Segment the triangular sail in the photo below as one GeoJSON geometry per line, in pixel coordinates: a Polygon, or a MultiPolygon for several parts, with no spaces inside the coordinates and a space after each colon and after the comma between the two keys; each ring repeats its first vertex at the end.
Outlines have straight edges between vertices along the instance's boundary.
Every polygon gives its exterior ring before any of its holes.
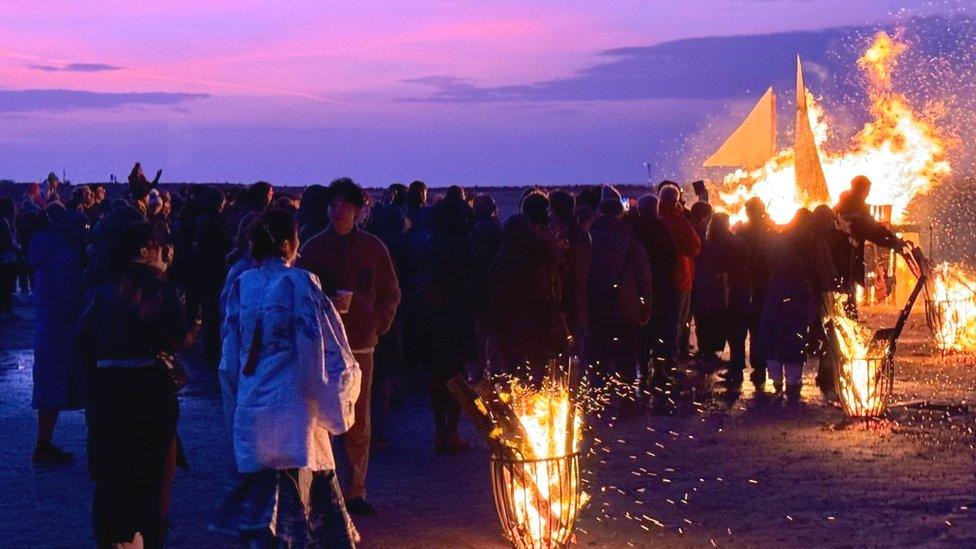
{"type": "Polygon", "coordinates": [[[809,119],[806,94],[800,57],[797,55],[796,112],[795,137],[795,181],[797,196],[803,204],[810,206],[828,203],[830,199],[827,185],[809,119]]]}
{"type": "Polygon", "coordinates": [[[775,155],[775,113],[776,109],[775,94],[771,86],[742,123],[728,138],[715,153],[705,160],[703,166],[707,167],[720,166],[736,166],[752,169],[759,167],[775,155]]]}

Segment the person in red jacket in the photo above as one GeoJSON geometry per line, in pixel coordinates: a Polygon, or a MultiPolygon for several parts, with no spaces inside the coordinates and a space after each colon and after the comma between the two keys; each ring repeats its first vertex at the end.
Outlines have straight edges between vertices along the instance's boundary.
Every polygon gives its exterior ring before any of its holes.
{"type": "Polygon", "coordinates": [[[671,184],[660,187],[658,203],[658,218],[667,230],[672,242],[675,256],[674,270],[671,274],[675,298],[668,303],[665,310],[659,310],[659,314],[667,314],[666,355],[671,360],[655,361],[653,385],[656,391],[664,390],[672,367],[678,359],[679,344],[688,325],[690,310],[690,295],[694,278],[694,260],[701,248],[701,240],[693,227],[686,218],[679,202],[680,190],[671,184]]]}
{"type": "Polygon", "coordinates": [[[352,351],[362,371],[361,391],[355,405],[355,424],[342,436],[350,474],[344,490],[347,508],[353,514],[372,514],[375,510],[365,498],[365,483],[371,436],[370,411],[374,350],[380,336],[390,329],[401,297],[397,278],[389,252],[380,239],[357,227],[357,220],[366,203],[366,192],[349,178],[340,178],[329,185],[328,215],[330,224],[325,230],[314,236],[301,247],[297,266],[319,276],[324,291],[334,302],[342,317],[352,351]]]}

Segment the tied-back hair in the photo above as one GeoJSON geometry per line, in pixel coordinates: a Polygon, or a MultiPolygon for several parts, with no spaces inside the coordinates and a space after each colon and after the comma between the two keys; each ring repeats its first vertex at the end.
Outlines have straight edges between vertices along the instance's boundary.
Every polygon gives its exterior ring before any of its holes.
{"type": "Polygon", "coordinates": [[[117,228],[118,232],[110,241],[108,247],[111,272],[119,272],[130,262],[139,259],[142,248],[154,248],[161,247],[163,243],[150,223],[141,220],[137,221],[123,221],[117,228]]]}
{"type": "Polygon", "coordinates": [[[254,220],[250,227],[250,239],[251,255],[253,259],[258,261],[273,258],[283,258],[283,247],[285,243],[297,239],[297,226],[294,216],[286,210],[274,208],[264,212],[254,220]]]}

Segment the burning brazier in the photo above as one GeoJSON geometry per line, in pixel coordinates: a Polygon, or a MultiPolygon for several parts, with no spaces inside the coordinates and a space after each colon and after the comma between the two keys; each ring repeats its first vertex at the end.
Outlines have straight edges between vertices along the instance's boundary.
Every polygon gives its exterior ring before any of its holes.
{"type": "Polygon", "coordinates": [[[539,387],[532,387],[514,380],[494,383],[484,382],[473,386],[457,375],[449,384],[451,391],[490,447],[492,454],[490,465],[492,491],[497,512],[503,530],[513,547],[520,549],[562,548],[571,541],[577,516],[585,497],[581,489],[579,453],[583,422],[581,407],[574,403],[572,369],[561,371],[551,365],[549,374],[539,387]]]}

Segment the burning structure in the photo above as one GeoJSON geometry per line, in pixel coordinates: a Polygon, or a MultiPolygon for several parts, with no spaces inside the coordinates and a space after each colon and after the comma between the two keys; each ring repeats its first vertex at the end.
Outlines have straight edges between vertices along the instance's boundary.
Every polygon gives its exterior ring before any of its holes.
{"type": "Polygon", "coordinates": [[[890,207],[890,220],[895,223],[905,223],[908,205],[915,196],[926,191],[952,171],[945,152],[950,141],[937,127],[938,108],[927,109],[925,115],[913,109],[907,97],[893,89],[892,76],[907,46],[881,31],[857,62],[867,79],[871,118],[854,137],[849,147],[838,152],[826,149],[830,129],[823,111],[805,85],[801,62],[797,60],[797,110],[794,147],[775,152],[775,92],[770,88],[740,127],[704,165],[709,166],[740,166],[737,170],[724,177],[718,204],[736,218],[743,218],[745,201],[754,195],[762,198],[772,219],[781,224],[790,220],[798,208],[836,203],[854,176],[865,175],[873,182],[869,204],[890,207]]]}
{"type": "MultiPolygon", "coordinates": [[[[834,151],[826,149],[830,129],[822,110],[804,84],[801,60],[797,57],[796,116],[793,147],[775,152],[776,100],[774,89],[769,88],[742,124],[716,152],[704,162],[704,166],[739,166],[737,170],[723,178],[718,207],[742,220],[746,201],[755,196],[762,199],[772,220],[780,225],[789,221],[799,208],[836,204],[855,176],[867,176],[873,183],[868,201],[877,220],[890,225],[908,223],[908,205],[952,172],[946,153],[950,140],[938,129],[939,108],[916,111],[905,95],[894,90],[892,77],[907,46],[883,31],[878,33],[856,63],[866,76],[870,118],[844,150],[834,151]]],[[[826,330],[838,354],[834,367],[837,393],[848,416],[871,417],[883,414],[893,385],[893,358],[895,341],[920,291],[925,288],[927,318],[940,350],[976,349],[976,287],[958,266],[945,265],[930,273],[912,267],[913,259],[906,256],[906,263],[919,278],[895,329],[874,333],[844,312],[845,295],[828,293],[821,310],[826,330]]],[[[898,263],[893,253],[874,254],[868,277],[886,283],[893,276],[898,263]]],[[[875,297],[875,285],[868,283],[870,298],[875,297]]]]}

